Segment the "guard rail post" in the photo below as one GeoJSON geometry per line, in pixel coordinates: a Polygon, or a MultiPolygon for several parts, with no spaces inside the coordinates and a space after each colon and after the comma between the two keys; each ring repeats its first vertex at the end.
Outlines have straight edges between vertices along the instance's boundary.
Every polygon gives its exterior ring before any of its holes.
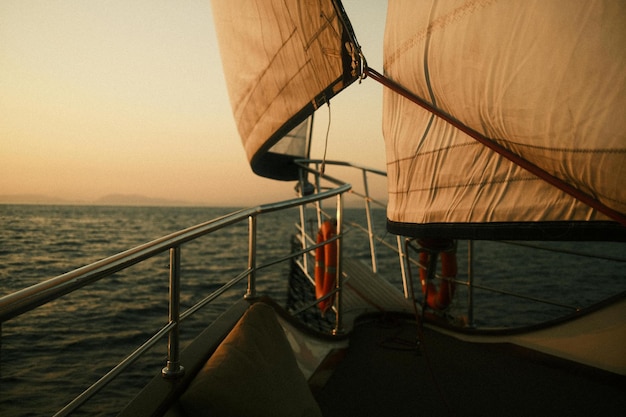
{"type": "Polygon", "coordinates": [[[249,270],[247,291],[245,297],[247,299],[256,297],[256,249],[257,227],[257,219],[255,214],[251,214],[248,219],[249,230],[248,247],[248,268],[249,270]]]}
{"type": "Polygon", "coordinates": [[[166,378],[178,378],[184,374],[184,369],[180,364],[180,342],[179,338],[180,308],[180,277],[181,249],[180,245],[170,248],[170,264],[169,287],[169,322],[174,323],[174,327],[168,332],[168,356],[166,366],[162,370],[162,376],[166,378]]]}
{"type": "Polygon", "coordinates": [[[337,197],[337,212],[336,212],[337,226],[336,230],[338,239],[337,240],[337,250],[336,286],[337,291],[335,297],[336,319],[335,327],[332,332],[336,335],[343,334],[344,330],[343,325],[342,286],[343,288],[342,263],[342,245],[343,239],[342,235],[343,231],[343,194],[338,194],[337,197]]]}

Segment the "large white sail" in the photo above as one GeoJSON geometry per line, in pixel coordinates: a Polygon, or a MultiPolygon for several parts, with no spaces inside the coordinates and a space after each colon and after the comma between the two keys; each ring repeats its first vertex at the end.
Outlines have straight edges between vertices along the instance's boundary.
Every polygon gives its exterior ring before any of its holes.
{"type": "Polygon", "coordinates": [[[342,23],[343,10],[339,2],[328,0],[303,1],[293,0],[219,0],[211,2],[230,99],[238,129],[253,170],[259,175],[285,180],[297,179],[297,171],[291,160],[307,155],[293,155],[293,146],[275,146],[293,129],[307,118],[313,111],[360,76],[359,58],[356,52],[354,36],[342,23]],[[280,149],[291,149],[290,153],[282,153],[280,149]]]}
{"type": "MultiPolygon", "coordinates": [[[[390,0],[386,25],[384,67],[386,76],[476,132],[617,213],[626,213],[626,34],[626,3],[612,0],[510,0],[390,0]]],[[[384,128],[387,151],[389,198],[388,216],[392,230],[409,235],[478,238],[525,238],[534,239],[603,238],[622,228],[597,209],[592,208],[482,145],[473,138],[391,90],[384,90],[384,128]],[[582,226],[582,233],[576,233],[577,226],[582,226]]]]}

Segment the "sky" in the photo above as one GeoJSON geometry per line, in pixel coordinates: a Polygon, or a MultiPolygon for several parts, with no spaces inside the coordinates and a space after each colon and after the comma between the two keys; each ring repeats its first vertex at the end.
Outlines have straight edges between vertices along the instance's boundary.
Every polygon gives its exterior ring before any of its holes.
{"type": "MultiPolygon", "coordinates": [[[[0,195],[41,194],[71,201],[91,202],[110,194],[134,194],[213,206],[250,206],[294,197],[294,183],[274,181],[258,177],[251,172],[233,120],[223,75],[209,1],[141,0],[1,0],[0,5],[0,195]]],[[[385,166],[382,132],[382,88],[369,78],[360,84],[355,84],[331,101],[331,119],[327,159],[341,159],[384,170],[385,166]]],[[[382,72],[382,48],[386,0],[345,0],[344,4],[370,66],[382,72]]],[[[328,122],[328,110],[326,106],[316,113],[312,157],[321,158],[328,122]]],[[[384,181],[375,186],[374,192],[384,196],[384,181]]]]}

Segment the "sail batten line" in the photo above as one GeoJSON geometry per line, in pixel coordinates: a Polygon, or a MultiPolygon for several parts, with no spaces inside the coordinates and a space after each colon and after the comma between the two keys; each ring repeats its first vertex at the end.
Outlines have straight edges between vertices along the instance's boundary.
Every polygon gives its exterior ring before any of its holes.
{"type": "Polygon", "coordinates": [[[514,153],[456,119],[382,74],[373,69],[366,67],[363,72],[379,83],[397,93],[460,130],[485,146],[509,160],[515,164],[537,176],[548,183],[566,193],[585,204],[624,226],[626,226],[626,215],[615,210],[607,206],[592,196],[567,183],[527,160],[514,153]]]}

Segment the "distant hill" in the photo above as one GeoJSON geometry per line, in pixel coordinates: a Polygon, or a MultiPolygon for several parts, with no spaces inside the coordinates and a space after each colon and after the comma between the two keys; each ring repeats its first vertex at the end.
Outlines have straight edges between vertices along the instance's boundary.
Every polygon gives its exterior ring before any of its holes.
{"type": "Polygon", "coordinates": [[[31,204],[54,205],[101,205],[124,206],[203,206],[204,204],[180,200],[175,200],[151,197],[135,194],[112,194],[104,196],[93,201],[79,201],[70,200],[38,194],[14,194],[12,195],[0,195],[0,204],[31,204]]]}

